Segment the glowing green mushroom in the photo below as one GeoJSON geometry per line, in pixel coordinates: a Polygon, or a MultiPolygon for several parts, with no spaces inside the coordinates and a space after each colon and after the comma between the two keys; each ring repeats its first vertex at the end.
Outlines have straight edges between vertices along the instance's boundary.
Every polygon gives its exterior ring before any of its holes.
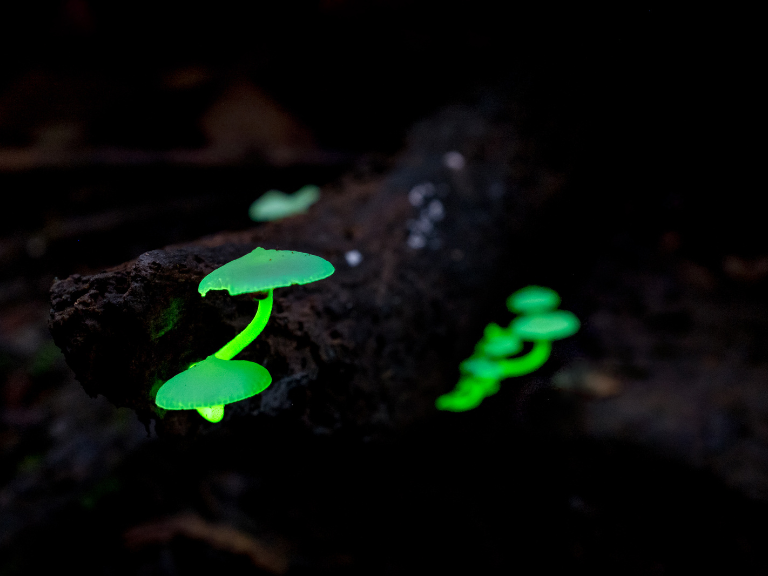
{"type": "Polygon", "coordinates": [[[473,356],[461,363],[460,368],[462,372],[473,375],[480,378],[488,378],[498,380],[504,378],[504,373],[501,366],[501,363],[497,360],[481,357],[473,356]]]}
{"type": "Polygon", "coordinates": [[[473,356],[461,363],[459,368],[464,372],[478,377],[502,379],[526,374],[534,371],[542,366],[549,357],[551,350],[551,342],[542,339],[535,342],[530,352],[520,357],[511,359],[492,359],[473,356]]]}
{"type": "Polygon", "coordinates": [[[552,341],[574,335],[578,330],[580,325],[576,316],[569,312],[556,309],[560,302],[560,297],[553,289],[539,286],[528,286],[513,293],[507,300],[508,310],[521,314],[506,329],[492,323],[488,325],[472,356],[460,364],[461,378],[453,390],[436,398],[436,407],[441,410],[464,411],[477,407],[485,397],[497,393],[500,380],[529,373],[542,366],[551,355],[552,341]],[[506,358],[522,351],[524,341],[534,342],[532,349],[522,356],[506,358]]]}
{"type": "Polygon", "coordinates": [[[259,335],[266,325],[272,310],[273,298],[273,289],[298,284],[305,284],[328,277],[334,272],[334,267],[323,258],[305,253],[257,248],[251,252],[214,270],[199,283],[198,291],[203,297],[211,290],[226,290],[232,295],[251,293],[262,293],[255,317],[244,330],[214,354],[163,384],[157,393],[156,402],[160,407],[172,410],[196,409],[203,417],[213,422],[219,422],[223,416],[223,405],[255,395],[265,389],[272,380],[266,368],[252,362],[231,360],[259,335]]]}
{"type": "Polygon", "coordinates": [[[313,185],[307,185],[292,194],[287,194],[277,190],[269,190],[250,205],[249,214],[251,219],[258,222],[276,220],[304,212],[319,199],[321,189],[313,185]]]}
{"type": "Polygon", "coordinates": [[[525,341],[558,340],[573,335],[578,331],[580,324],[575,315],[567,311],[558,310],[540,314],[521,316],[513,320],[511,327],[512,331],[525,341]]]}
{"type": "Polygon", "coordinates": [[[260,300],[255,318],[240,334],[215,353],[216,357],[225,360],[231,359],[257,337],[265,327],[271,312],[273,300],[273,289],[298,284],[305,284],[326,278],[334,273],[334,267],[327,261],[317,256],[299,252],[257,248],[248,254],[222,266],[205,277],[199,284],[198,291],[203,297],[211,290],[226,290],[232,295],[259,292],[266,292],[266,297],[260,300]]]}
{"type": "Polygon", "coordinates": [[[250,361],[222,360],[212,355],[165,382],[158,392],[156,398],[157,405],[168,410],[184,410],[195,409],[206,419],[212,422],[219,422],[224,416],[224,405],[248,398],[261,392],[269,386],[272,379],[268,371],[260,365],[250,361]]]}
{"type": "Polygon", "coordinates": [[[538,286],[528,286],[513,293],[507,300],[507,307],[512,312],[520,314],[524,314],[537,313],[556,309],[561,300],[559,295],[553,290],[549,288],[538,286]]]}
{"type": "Polygon", "coordinates": [[[442,395],[436,399],[436,407],[441,410],[454,411],[454,412],[465,411],[477,407],[485,397],[497,393],[500,387],[499,380],[492,378],[485,378],[469,376],[463,376],[452,391],[442,395]]]}
{"type": "Polygon", "coordinates": [[[504,357],[518,353],[523,349],[523,343],[522,339],[508,328],[502,328],[495,323],[491,323],[486,327],[482,338],[476,347],[476,352],[481,355],[495,358],[504,357]]]}

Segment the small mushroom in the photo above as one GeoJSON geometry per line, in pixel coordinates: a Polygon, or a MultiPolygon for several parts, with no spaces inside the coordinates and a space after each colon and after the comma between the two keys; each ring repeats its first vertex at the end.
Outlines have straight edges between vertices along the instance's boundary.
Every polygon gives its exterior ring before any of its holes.
{"type": "Polygon", "coordinates": [[[320,198],[320,188],[313,185],[307,185],[292,194],[286,194],[278,190],[269,190],[251,204],[249,211],[249,215],[252,220],[259,222],[276,220],[297,214],[306,212],[308,208],[320,198]]]}
{"type": "Polygon", "coordinates": [[[523,349],[523,342],[521,338],[509,329],[505,329],[494,323],[491,323],[486,327],[482,338],[476,347],[476,354],[493,358],[501,358],[518,353],[523,349]]]}
{"type": "Polygon", "coordinates": [[[221,360],[212,355],[165,382],[158,391],[156,398],[157,405],[168,410],[184,410],[195,409],[206,419],[213,423],[221,421],[224,414],[224,405],[245,399],[261,392],[269,386],[272,379],[268,371],[260,365],[251,361],[221,360]]]}
{"type": "Polygon", "coordinates": [[[488,325],[472,356],[460,364],[461,378],[453,390],[437,398],[436,407],[441,410],[462,411],[474,408],[480,404],[483,398],[497,392],[501,380],[530,373],[542,366],[551,355],[552,341],[573,335],[578,331],[580,324],[576,316],[569,312],[556,309],[560,302],[560,296],[552,289],[538,286],[528,286],[513,293],[506,302],[510,311],[523,314],[511,322],[506,329],[492,323],[488,325]],[[533,342],[532,350],[522,356],[511,358],[506,357],[518,353],[523,349],[523,341],[533,342]]]}
{"type": "Polygon", "coordinates": [[[549,341],[562,339],[577,333],[581,323],[573,313],[561,309],[549,312],[531,315],[521,316],[513,320],[511,327],[512,331],[519,336],[522,340],[531,341],[545,340],[549,341]]]}
{"type": "Polygon", "coordinates": [[[507,307],[512,313],[525,314],[538,313],[556,309],[561,301],[560,296],[553,290],[547,287],[535,286],[528,286],[513,293],[507,300],[507,307]]]}
{"type": "Polygon", "coordinates": [[[492,378],[487,378],[468,376],[463,376],[457,384],[454,390],[442,395],[436,399],[436,406],[438,409],[456,412],[469,410],[478,406],[486,396],[494,395],[500,389],[499,380],[492,378]]]}
{"type": "Polygon", "coordinates": [[[308,283],[328,277],[334,272],[334,267],[325,259],[309,254],[292,251],[269,250],[257,248],[251,252],[216,269],[200,282],[198,290],[203,297],[211,290],[227,290],[232,296],[247,293],[263,293],[255,317],[244,330],[214,354],[164,383],[157,392],[156,405],[171,410],[196,409],[205,418],[216,423],[223,418],[223,405],[255,395],[265,389],[272,380],[266,368],[252,362],[231,360],[260,334],[266,325],[272,310],[274,288],[308,283]]]}
{"type": "Polygon", "coordinates": [[[473,356],[460,363],[460,370],[465,373],[470,374],[479,378],[487,378],[500,380],[505,377],[499,360],[475,356],[473,356]]]}
{"type": "Polygon", "coordinates": [[[544,340],[535,341],[533,348],[525,355],[511,359],[493,359],[473,356],[461,363],[460,368],[462,372],[483,378],[495,378],[499,380],[511,377],[527,374],[534,371],[543,365],[549,357],[551,350],[551,342],[544,340]]]}
{"type": "Polygon", "coordinates": [[[198,291],[203,297],[211,290],[226,290],[232,295],[259,292],[266,292],[266,297],[260,299],[255,319],[236,337],[215,353],[216,357],[225,360],[231,359],[257,337],[265,327],[271,312],[273,300],[273,289],[298,284],[305,284],[326,278],[334,273],[334,267],[327,261],[320,257],[300,252],[257,248],[251,252],[218,268],[206,276],[199,284],[198,291]]]}

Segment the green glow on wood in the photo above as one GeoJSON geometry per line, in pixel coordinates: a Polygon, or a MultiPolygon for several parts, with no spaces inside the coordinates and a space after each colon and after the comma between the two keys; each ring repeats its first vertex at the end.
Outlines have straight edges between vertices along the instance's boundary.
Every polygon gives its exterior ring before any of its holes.
{"type": "Polygon", "coordinates": [[[560,303],[560,296],[553,289],[537,286],[528,286],[512,294],[507,301],[508,309],[523,314],[514,319],[506,329],[492,323],[488,325],[472,356],[460,364],[461,378],[453,390],[437,398],[435,404],[437,409],[457,412],[477,408],[484,398],[498,392],[501,380],[530,373],[541,367],[551,355],[552,341],[574,335],[581,325],[575,315],[568,311],[554,310],[560,303]],[[506,358],[523,350],[523,341],[533,342],[533,347],[527,354],[514,358],[506,358]]]}
{"type": "Polygon", "coordinates": [[[271,221],[306,212],[310,206],[319,200],[320,194],[320,188],[313,185],[307,185],[292,194],[287,194],[277,190],[269,190],[250,205],[249,212],[250,218],[255,221],[271,221]]]}
{"type": "Polygon", "coordinates": [[[173,298],[169,305],[159,316],[150,327],[150,336],[153,341],[157,340],[173,328],[177,323],[179,319],[182,306],[182,299],[178,298],[173,298]]]}

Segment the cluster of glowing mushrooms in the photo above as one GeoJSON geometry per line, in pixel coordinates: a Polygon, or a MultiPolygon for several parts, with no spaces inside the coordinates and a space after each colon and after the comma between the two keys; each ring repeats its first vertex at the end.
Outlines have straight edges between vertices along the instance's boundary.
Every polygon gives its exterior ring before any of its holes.
{"type": "Polygon", "coordinates": [[[549,287],[529,286],[512,294],[507,301],[509,311],[519,314],[505,329],[493,323],[486,326],[483,336],[476,346],[472,356],[460,364],[461,378],[453,390],[437,398],[436,407],[441,410],[464,411],[477,407],[484,398],[498,392],[501,380],[530,373],[542,366],[550,356],[553,341],[571,336],[578,331],[580,324],[575,315],[570,312],[556,309],[560,303],[560,296],[549,287]],[[519,357],[507,358],[523,351],[524,342],[533,342],[533,347],[529,352],[519,357]]]}
{"type": "Polygon", "coordinates": [[[222,266],[205,277],[199,284],[198,291],[204,297],[209,290],[227,290],[231,296],[257,292],[259,304],[255,317],[245,329],[219,350],[164,383],[158,390],[155,401],[158,406],[167,410],[197,410],[201,416],[212,422],[218,422],[223,418],[225,405],[245,399],[260,393],[270,385],[272,378],[266,368],[254,362],[232,359],[260,334],[266,325],[272,310],[273,289],[298,284],[305,284],[326,278],[334,272],[334,267],[323,258],[305,253],[257,248],[248,254],[222,266]]]}
{"type": "Polygon", "coordinates": [[[258,222],[271,221],[280,219],[297,214],[305,213],[311,205],[318,201],[320,197],[320,188],[313,185],[307,185],[292,194],[287,194],[277,190],[269,190],[250,205],[249,212],[250,219],[258,222]]]}
{"type": "MultiPolygon", "coordinates": [[[[271,313],[274,289],[295,284],[305,284],[326,278],[334,273],[334,267],[323,258],[305,253],[257,248],[248,254],[224,265],[205,277],[199,284],[198,291],[203,297],[211,290],[227,290],[231,296],[254,292],[259,303],[255,317],[244,330],[215,353],[192,365],[163,384],[158,390],[155,401],[158,406],[167,410],[194,410],[211,422],[220,422],[224,415],[224,406],[253,396],[263,391],[271,384],[272,378],[266,368],[254,362],[233,359],[264,330],[271,313]]],[[[436,407],[441,410],[464,411],[477,407],[484,398],[497,392],[503,379],[530,373],[544,364],[550,355],[553,341],[574,335],[579,327],[579,320],[570,312],[557,309],[561,299],[555,291],[545,287],[529,286],[512,294],[507,301],[508,310],[519,315],[505,329],[493,323],[488,325],[472,356],[460,364],[461,378],[453,390],[437,398],[436,407]],[[534,343],[531,351],[521,356],[509,358],[522,352],[525,341],[534,343]]]]}

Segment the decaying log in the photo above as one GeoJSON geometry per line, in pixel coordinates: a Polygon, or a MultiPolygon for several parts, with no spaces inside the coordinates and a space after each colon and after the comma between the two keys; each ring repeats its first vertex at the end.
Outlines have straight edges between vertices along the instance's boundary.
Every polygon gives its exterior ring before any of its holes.
{"type": "Polygon", "coordinates": [[[134,260],[92,276],[73,276],[56,282],[52,288],[51,333],[83,387],[90,395],[103,394],[117,406],[129,406],[146,422],[157,418],[159,430],[181,432],[198,427],[202,421],[194,411],[159,412],[153,401],[158,386],[193,363],[213,353],[252,319],[257,305],[249,295],[233,297],[219,290],[202,297],[196,292],[199,281],[212,270],[258,246],[312,253],[329,260],[337,269],[331,277],[308,285],[276,289],[273,314],[264,332],[237,357],[262,363],[272,374],[273,384],[263,394],[228,407],[225,418],[268,415],[289,417],[318,433],[346,431],[361,437],[404,426],[435,410],[433,400],[456,384],[458,362],[470,352],[487,320],[488,305],[518,287],[515,267],[521,229],[535,227],[536,209],[556,189],[543,174],[525,179],[512,125],[463,106],[447,109],[413,128],[407,147],[386,175],[366,179],[351,177],[323,190],[322,199],[305,214],[235,233],[224,233],[188,244],[151,251],[134,260]],[[363,260],[356,264],[351,252],[357,251],[363,260]]]}

